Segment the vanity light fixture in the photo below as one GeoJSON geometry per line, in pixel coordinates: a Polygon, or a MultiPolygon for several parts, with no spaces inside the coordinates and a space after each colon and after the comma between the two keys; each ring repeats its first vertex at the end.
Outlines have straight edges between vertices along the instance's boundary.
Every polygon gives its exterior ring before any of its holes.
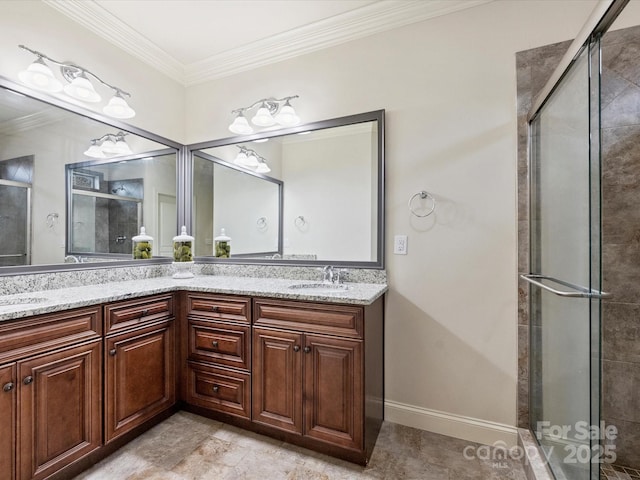
{"type": "Polygon", "coordinates": [[[91,140],[91,145],[84,153],[84,155],[94,158],[107,158],[122,155],[128,155],[133,153],[129,146],[124,139],[126,133],[121,131],[115,134],[106,134],[99,138],[91,140]]]}
{"type": "Polygon", "coordinates": [[[267,173],[271,171],[266,163],[266,159],[258,154],[253,150],[241,145],[236,145],[240,150],[235,159],[234,163],[245,168],[252,169],[258,173],[267,173]]]}
{"type": "Polygon", "coordinates": [[[290,104],[291,99],[299,98],[298,94],[278,99],[272,97],[259,100],[248,107],[243,107],[232,111],[236,116],[233,122],[228,129],[233,133],[244,135],[253,133],[253,130],[244,113],[257,107],[259,108],[251,119],[251,123],[260,127],[270,127],[277,124],[281,126],[288,127],[298,125],[301,121],[290,104]]]}
{"type": "Polygon", "coordinates": [[[40,52],[31,49],[23,45],[17,46],[37,56],[36,60],[25,70],[19,72],[18,77],[23,83],[35,89],[51,93],[57,93],[62,91],[68,96],[74,99],[89,103],[96,103],[101,101],[101,96],[95,89],[88,77],[89,75],[103,85],[114,91],[114,95],[103,109],[104,113],[112,118],[127,119],[135,116],[135,112],[127,103],[124,98],[132,96],[119,88],[109,84],[87,69],[71,63],[57,61],[40,52]],[[49,67],[45,62],[45,60],[60,67],[60,72],[62,76],[68,83],[64,86],[55,76],[49,67]]]}

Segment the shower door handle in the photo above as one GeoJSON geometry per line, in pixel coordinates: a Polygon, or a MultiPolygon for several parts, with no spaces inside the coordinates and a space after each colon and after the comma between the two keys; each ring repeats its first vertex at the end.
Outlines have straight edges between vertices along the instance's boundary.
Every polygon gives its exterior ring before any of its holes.
{"type": "Polygon", "coordinates": [[[606,298],[611,297],[611,294],[604,292],[573,284],[548,276],[536,274],[523,274],[519,277],[530,283],[554,294],[562,297],[583,298],[606,298]],[[546,280],[570,288],[572,291],[559,290],[543,284],[541,280],[546,280]]]}

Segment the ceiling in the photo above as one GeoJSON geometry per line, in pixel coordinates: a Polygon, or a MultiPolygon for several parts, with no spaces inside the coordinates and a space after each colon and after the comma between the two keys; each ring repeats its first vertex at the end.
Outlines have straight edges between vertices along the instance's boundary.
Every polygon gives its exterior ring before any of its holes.
{"type": "Polygon", "coordinates": [[[492,0],[126,0],[41,0],[46,4],[184,85],[191,85],[230,75],[401,26],[475,6],[492,0]]]}

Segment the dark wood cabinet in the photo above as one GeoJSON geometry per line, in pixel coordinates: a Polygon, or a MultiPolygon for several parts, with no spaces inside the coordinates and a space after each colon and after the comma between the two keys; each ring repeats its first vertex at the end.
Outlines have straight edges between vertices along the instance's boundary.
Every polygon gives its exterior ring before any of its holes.
{"type": "Polygon", "coordinates": [[[99,308],[93,307],[0,323],[0,361],[5,362],[0,368],[0,420],[3,426],[3,433],[0,437],[0,467],[4,478],[24,480],[37,480],[46,478],[101,447],[102,441],[102,397],[101,393],[102,375],[102,360],[101,317],[99,308]]]}
{"type": "Polygon", "coordinates": [[[253,342],[253,422],[264,427],[284,432],[285,439],[360,463],[367,463],[383,419],[382,366],[382,301],[369,307],[278,300],[256,299],[254,303],[253,342]],[[365,379],[365,365],[371,371],[365,379]]]}
{"type": "Polygon", "coordinates": [[[17,415],[16,411],[17,405],[17,376],[15,363],[11,363],[0,367],[0,424],[3,432],[0,436],[0,472],[4,472],[7,478],[11,479],[15,478],[16,424],[17,415]]]}
{"type": "Polygon", "coordinates": [[[18,462],[21,480],[45,478],[67,465],[100,447],[102,438],[101,423],[101,341],[97,340],[89,343],[38,356],[19,362],[18,367],[20,409],[19,414],[20,430],[18,436],[18,462]]]}
{"type": "Polygon", "coordinates": [[[107,443],[149,420],[174,405],[176,400],[175,355],[175,330],[171,296],[145,298],[137,301],[129,301],[105,306],[105,325],[107,332],[104,343],[105,373],[105,416],[104,421],[105,439],[107,443]],[[120,326],[129,325],[128,329],[120,326]]]}
{"type": "Polygon", "coordinates": [[[186,318],[183,329],[184,377],[183,396],[188,405],[203,409],[215,415],[220,414],[222,421],[229,417],[244,420],[251,419],[251,343],[250,339],[251,303],[250,298],[225,295],[186,293],[184,297],[184,314],[186,318]]]}

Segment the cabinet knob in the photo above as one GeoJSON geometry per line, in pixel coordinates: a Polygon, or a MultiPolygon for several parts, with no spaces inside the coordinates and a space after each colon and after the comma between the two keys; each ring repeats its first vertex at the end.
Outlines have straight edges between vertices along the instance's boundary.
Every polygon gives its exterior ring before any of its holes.
{"type": "Polygon", "coordinates": [[[10,383],[6,383],[3,387],[3,391],[5,392],[8,392],[12,390],[14,387],[14,383],[12,382],[8,382],[10,383]]]}
{"type": "Polygon", "coordinates": [[[304,349],[304,353],[310,353],[311,351],[311,347],[307,346],[305,346],[304,349]]]}
{"type": "Polygon", "coordinates": [[[213,391],[214,393],[218,393],[219,391],[219,387],[218,385],[214,385],[213,387],[213,391]]]}
{"type": "Polygon", "coordinates": [[[113,349],[109,350],[109,355],[111,356],[115,356],[117,352],[117,350],[116,349],[113,349]]]}
{"type": "Polygon", "coordinates": [[[33,378],[32,376],[28,376],[23,379],[23,383],[24,385],[28,385],[32,383],[34,379],[33,378]]]}
{"type": "Polygon", "coordinates": [[[218,341],[214,340],[212,342],[212,347],[214,348],[218,348],[219,344],[218,345],[218,341]]]}
{"type": "Polygon", "coordinates": [[[300,346],[298,345],[294,345],[293,349],[295,353],[296,352],[299,352],[300,350],[300,346]]]}
{"type": "Polygon", "coordinates": [[[215,305],[211,307],[211,311],[213,312],[217,312],[219,311],[219,307],[215,305]]]}

